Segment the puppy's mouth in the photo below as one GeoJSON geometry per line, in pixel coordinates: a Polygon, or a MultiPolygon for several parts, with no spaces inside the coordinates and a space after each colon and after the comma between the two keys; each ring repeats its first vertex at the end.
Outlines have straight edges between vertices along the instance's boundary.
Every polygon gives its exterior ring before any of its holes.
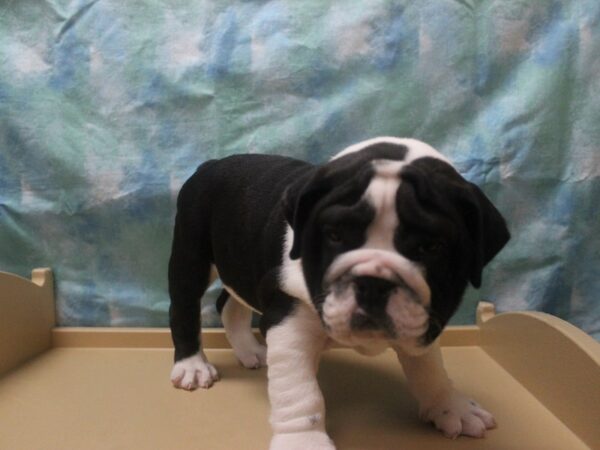
{"type": "Polygon", "coordinates": [[[357,311],[352,314],[350,322],[350,327],[355,330],[377,330],[381,328],[381,324],[366,314],[362,308],[358,308],[357,311]]]}

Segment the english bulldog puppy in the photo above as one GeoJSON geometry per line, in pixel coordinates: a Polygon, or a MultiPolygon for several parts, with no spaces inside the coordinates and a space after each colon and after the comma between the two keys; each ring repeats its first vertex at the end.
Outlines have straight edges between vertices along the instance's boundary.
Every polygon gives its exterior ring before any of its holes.
{"type": "Polygon", "coordinates": [[[431,422],[449,438],[465,435],[479,437],[495,425],[492,415],[475,402],[455,390],[445,371],[437,338],[457,308],[469,282],[479,288],[484,267],[510,239],[504,219],[478,187],[462,178],[443,155],[421,141],[381,136],[348,147],[325,164],[317,166],[287,157],[255,154],[235,156],[204,162],[183,186],[178,197],[172,252],[169,265],[170,325],[176,354],[170,381],[181,389],[209,388],[219,378],[216,368],[207,361],[200,340],[200,298],[217,275],[225,288],[218,301],[225,330],[237,358],[247,369],[268,366],[268,390],[271,407],[272,450],[335,449],[326,432],[324,401],[316,377],[321,352],[333,343],[350,347],[363,354],[374,355],[392,347],[403,367],[409,388],[419,402],[421,419],[431,422]],[[259,326],[268,346],[259,345],[251,331],[251,309],[261,313],[259,326]]]}

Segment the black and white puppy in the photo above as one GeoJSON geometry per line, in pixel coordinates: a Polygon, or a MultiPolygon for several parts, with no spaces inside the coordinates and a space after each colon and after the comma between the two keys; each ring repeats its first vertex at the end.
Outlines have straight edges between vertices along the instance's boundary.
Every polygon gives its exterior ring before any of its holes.
{"type": "Polygon", "coordinates": [[[483,268],[510,239],[504,219],[479,188],[462,178],[443,155],[418,140],[383,137],[361,142],[342,151],[325,165],[317,166],[283,156],[239,155],[205,162],[183,186],[179,194],[171,258],[169,263],[170,323],[175,349],[175,362],[170,379],[175,386],[183,389],[208,388],[218,379],[218,372],[207,360],[200,344],[200,299],[210,282],[219,276],[225,289],[218,302],[227,336],[239,361],[248,369],[268,365],[268,389],[271,406],[272,449],[334,449],[334,445],[326,434],[324,402],[316,377],[320,353],[333,342],[372,355],[392,347],[403,366],[409,387],[419,402],[421,416],[449,436],[466,435],[480,437],[496,424],[491,414],[453,388],[444,368],[437,338],[456,309],[469,282],[479,288],[483,268]],[[261,312],[260,330],[266,337],[267,349],[257,342],[251,332],[251,309],[261,312]]]}

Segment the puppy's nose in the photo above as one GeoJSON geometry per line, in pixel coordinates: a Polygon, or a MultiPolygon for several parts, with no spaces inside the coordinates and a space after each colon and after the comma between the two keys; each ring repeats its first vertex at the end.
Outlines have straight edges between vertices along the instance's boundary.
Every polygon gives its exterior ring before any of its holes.
{"type": "Polygon", "coordinates": [[[359,299],[371,301],[386,300],[390,293],[397,285],[388,280],[381,278],[366,276],[361,276],[354,279],[354,283],[356,294],[359,299]]]}

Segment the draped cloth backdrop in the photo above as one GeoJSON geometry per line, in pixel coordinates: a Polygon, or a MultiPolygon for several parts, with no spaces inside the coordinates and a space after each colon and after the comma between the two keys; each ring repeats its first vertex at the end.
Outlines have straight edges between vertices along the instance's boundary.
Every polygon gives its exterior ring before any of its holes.
{"type": "MultiPolygon", "coordinates": [[[[514,238],[487,270],[481,291],[470,290],[454,323],[471,323],[478,298],[494,301],[500,311],[530,309],[556,314],[600,338],[600,220],[596,216],[600,194],[600,3],[596,0],[447,0],[350,2],[339,0],[208,1],[17,0],[3,2],[0,18],[0,269],[27,276],[33,267],[50,266],[56,272],[59,325],[132,326],[165,326],[169,302],[166,277],[176,195],[183,182],[204,160],[236,153],[278,153],[320,163],[353,142],[380,135],[415,137],[428,142],[452,159],[465,177],[481,186],[507,219],[514,238]]],[[[214,286],[203,310],[205,325],[219,324],[212,302],[219,287],[214,286]]]]}

